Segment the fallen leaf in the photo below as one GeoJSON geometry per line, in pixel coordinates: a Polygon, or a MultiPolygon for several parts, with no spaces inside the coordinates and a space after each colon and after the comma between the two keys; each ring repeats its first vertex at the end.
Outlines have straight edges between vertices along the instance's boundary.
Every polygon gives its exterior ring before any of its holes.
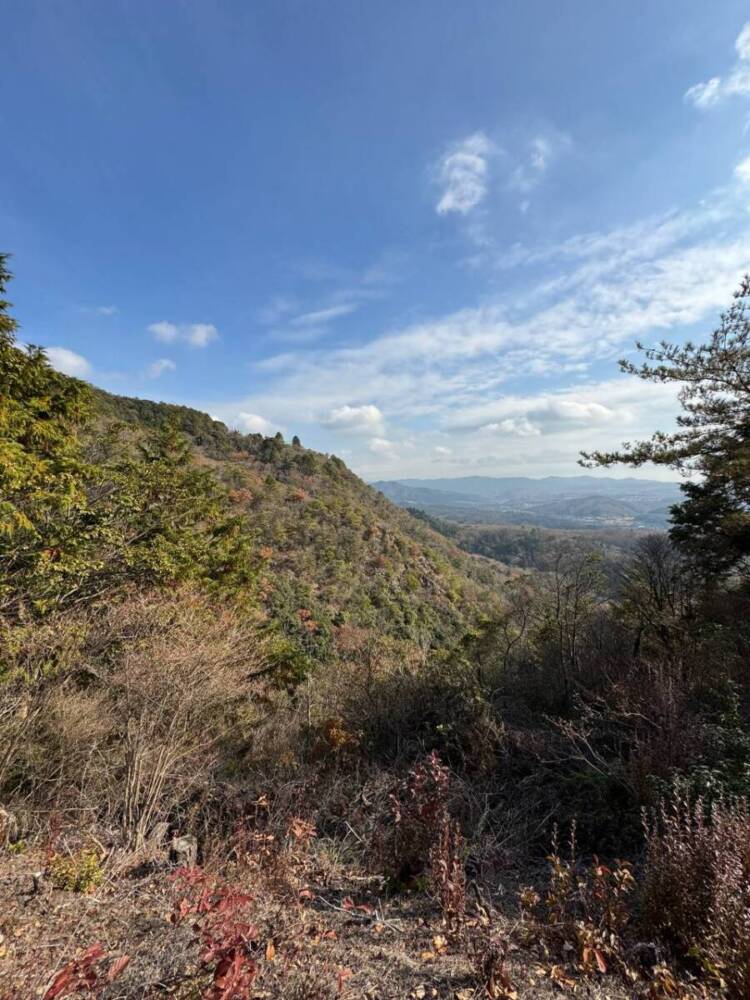
{"type": "Polygon", "coordinates": [[[447,948],[447,941],[445,937],[441,935],[437,935],[433,938],[432,943],[433,947],[438,954],[443,953],[447,948]]]}
{"type": "Polygon", "coordinates": [[[113,982],[116,977],[119,976],[130,963],[130,955],[123,955],[114,961],[107,972],[107,980],[109,983],[113,982]]]}
{"type": "Polygon", "coordinates": [[[339,994],[343,993],[345,981],[349,978],[353,976],[352,970],[348,968],[343,968],[338,971],[337,980],[339,994]]]}

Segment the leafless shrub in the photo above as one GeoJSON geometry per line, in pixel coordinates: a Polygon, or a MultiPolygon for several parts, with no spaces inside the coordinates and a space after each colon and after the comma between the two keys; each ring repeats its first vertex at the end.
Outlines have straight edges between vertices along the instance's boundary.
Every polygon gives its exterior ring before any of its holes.
{"type": "Polygon", "coordinates": [[[178,817],[179,810],[214,788],[221,763],[239,754],[252,726],[251,707],[267,668],[262,644],[252,623],[246,623],[230,605],[218,609],[208,598],[188,589],[174,592],[133,595],[109,608],[92,610],[39,631],[39,636],[17,632],[5,684],[0,685],[0,767],[13,794],[22,795],[42,811],[57,809],[77,821],[116,823],[129,849],[142,849],[154,824],[178,817]]]}
{"type": "Polygon", "coordinates": [[[107,683],[122,726],[124,760],[121,824],[129,846],[141,847],[151,827],[207,780],[215,761],[215,751],[255,680],[267,671],[260,644],[252,627],[244,625],[230,608],[219,610],[195,594],[185,593],[177,600],[154,595],[138,597],[113,610],[104,623],[108,631],[128,636],[107,683]]]}
{"type": "Polygon", "coordinates": [[[86,632],[85,622],[80,618],[71,617],[63,618],[53,617],[44,624],[12,625],[0,619],[0,791],[5,788],[11,795],[16,785],[24,783],[28,772],[33,769],[39,780],[49,781],[50,775],[45,766],[49,762],[44,752],[36,759],[29,759],[35,747],[34,730],[43,722],[49,707],[50,692],[78,668],[86,632]]]}

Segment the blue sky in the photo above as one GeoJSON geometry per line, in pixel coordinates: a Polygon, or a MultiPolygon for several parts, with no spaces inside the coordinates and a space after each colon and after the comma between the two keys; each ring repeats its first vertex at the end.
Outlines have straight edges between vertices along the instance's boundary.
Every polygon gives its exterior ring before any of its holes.
{"type": "Polygon", "coordinates": [[[223,0],[10,0],[2,9],[0,248],[14,253],[12,297],[25,341],[45,345],[55,365],[115,392],[195,405],[242,429],[299,434],[306,445],[340,455],[365,478],[483,474],[575,474],[579,448],[607,447],[672,425],[674,392],[618,375],[616,361],[640,340],[677,339],[707,331],[750,265],[750,30],[747,5],[738,0],[528,1],[223,0]]]}

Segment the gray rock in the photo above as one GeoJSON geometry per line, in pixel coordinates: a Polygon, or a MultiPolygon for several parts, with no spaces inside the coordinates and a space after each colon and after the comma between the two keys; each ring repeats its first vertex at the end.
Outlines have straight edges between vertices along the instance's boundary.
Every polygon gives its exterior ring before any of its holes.
{"type": "Polygon", "coordinates": [[[18,815],[10,811],[0,807],[0,846],[6,846],[17,842],[23,837],[23,823],[18,815]]]}
{"type": "Polygon", "coordinates": [[[171,841],[169,857],[172,862],[182,867],[192,867],[196,864],[197,858],[197,841],[195,837],[191,835],[185,835],[180,837],[174,836],[171,841]]]}

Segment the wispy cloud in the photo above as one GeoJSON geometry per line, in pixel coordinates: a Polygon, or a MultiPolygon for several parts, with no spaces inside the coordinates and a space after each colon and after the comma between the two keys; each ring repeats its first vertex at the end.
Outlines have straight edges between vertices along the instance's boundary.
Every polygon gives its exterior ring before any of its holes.
{"type": "Polygon", "coordinates": [[[290,320],[290,324],[295,327],[318,327],[329,323],[339,318],[349,315],[357,310],[358,304],[350,302],[304,313],[290,320]]]}
{"type": "Polygon", "coordinates": [[[396,461],[399,457],[396,444],[386,438],[376,437],[369,441],[368,446],[369,451],[374,455],[392,461],[396,461]]]}
{"type": "Polygon", "coordinates": [[[735,42],[736,61],[725,76],[716,76],[692,86],[685,92],[685,99],[701,110],[707,110],[726,98],[733,96],[750,96],[750,20],[744,24],[735,42]]]}
{"type": "Polygon", "coordinates": [[[113,304],[111,305],[87,305],[79,307],[79,311],[86,314],[104,317],[111,317],[119,313],[119,307],[113,304]]]}
{"type": "Polygon", "coordinates": [[[176,370],[176,365],[173,360],[166,358],[161,358],[151,363],[146,370],[147,377],[154,379],[158,378],[166,372],[172,371],[176,370]]]}
{"type": "Polygon", "coordinates": [[[419,465],[434,470],[438,447],[452,449],[451,467],[492,459],[496,467],[532,470],[537,463],[571,472],[580,447],[617,447],[623,435],[638,437],[660,425],[668,430],[676,405],[658,387],[622,377],[596,382],[589,373],[616,373],[616,360],[639,338],[649,341],[715,318],[729,301],[743,271],[750,269],[750,223],[743,209],[747,192],[738,179],[692,207],[607,231],[581,234],[555,245],[514,249],[514,258],[501,266],[529,268],[523,293],[499,294],[483,303],[385,331],[362,345],[342,347],[304,347],[262,361],[265,388],[239,403],[225,405],[224,412],[243,410],[320,429],[352,434],[354,468],[366,475],[368,470],[406,473],[419,465]],[[549,388],[530,397],[517,387],[540,378],[550,381],[549,388]],[[416,438],[418,448],[408,454],[399,442],[405,434],[416,438]]]}
{"type": "Polygon", "coordinates": [[[83,356],[65,347],[53,346],[45,349],[48,360],[55,369],[65,374],[80,378],[89,378],[93,373],[93,368],[90,362],[83,356]]]}
{"type": "MultiPolygon", "coordinates": [[[[533,136],[519,162],[512,170],[508,183],[510,188],[527,195],[540,184],[553,163],[571,147],[572,142],[569,136],[565,133],[554,130],[550,130],[533,136]]],[[[523,212],[529,208],[528,199],[524,199],[519,206],[523,212]]]]}
{"type": "Polygon", "coordinates": [[[397,283],[402,280],[405,255],[385,252],[372,264],[360,271],[326,265],[319,261],[314,268],[309,262],[300,267],[305,282],[313,282],[317,287],[311,292],[309,286],[302,292],[275,296],[257,313],[260,323],[269,328],[268,336],[275,340],[301,344],[321,340],[330,333],[338,321],[357,312],[366,304],[387,297],[397,283]],[[321,291],[320,284],[335,286],[325,291],[321,291]]]}
{"type": "Polygon", "coordinates": [[[299,305],[295,298],[284,296],[276,296],[260,310],[258,317],[264,325],[273,325],[285,320],[295,312],[299,310],[299,305]]]}
{"type": "Polygon", "coordinates": [[[451,146],[440,158],[437,167],[437,177],[442,193],[435,207],[438,214],[443,215],[451,213],[466,215],[479,205],[486,197],[488,185],[489,161],[495,150],[494,145],[483,131],[477,131],[451,146]]]}
{"type": "Polygon", "coordinates": [[[186,324],[177,324],[164,320],[149,325],[148,329],[158,341],[165,343],[183,342],[194,348],[204,348],[218,337],[218,331],[213,324],[200,323],[186,324]]]}

